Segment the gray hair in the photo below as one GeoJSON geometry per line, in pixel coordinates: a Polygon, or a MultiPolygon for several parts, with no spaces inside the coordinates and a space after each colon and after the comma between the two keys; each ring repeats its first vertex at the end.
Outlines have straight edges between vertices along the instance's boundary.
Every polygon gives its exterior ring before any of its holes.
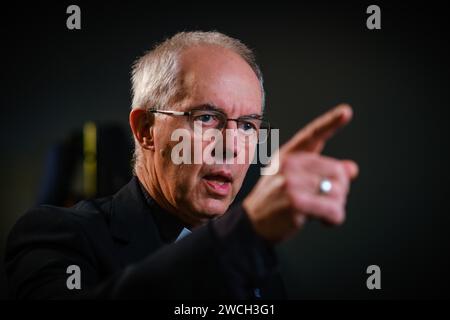
{"type": "MultiPolygon", "coordinates": [[[[262,94],[262,108],[264,111],[265,103],[265,95],[262,72],[256,62],[254,54],[251,49],[240,41],[218,32],[206,32],[197,31],[193,32],[181,32],[157,45],[152,49],[136,60],[132,68],[132,109],[148,109],[154,106],[164,109],[180,97],[179,64],[179,58],[182,51],[188,48],[200,45],[214,45],[231,50],[243,58],[249,65],[255,73],[259,80],[262,94]]],[[[134,165],[136,165],[141,155],[141,151],[138,143],[135,138],[134,165]]]]}

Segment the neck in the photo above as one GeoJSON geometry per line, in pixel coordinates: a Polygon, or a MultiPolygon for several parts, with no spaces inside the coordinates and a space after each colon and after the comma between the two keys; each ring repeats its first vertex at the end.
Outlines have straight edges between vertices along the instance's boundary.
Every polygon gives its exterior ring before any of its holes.
{"type": "Polygon", "coordinates": [[[162,209],[175,216],[182,221],[184,225],[191,229],[196,227],[204,223],[204,222],[192,217],[194,216],[183,212],[174,206],[163,193],[158,177],[155,170],[154,166],[139,165],[137,164],[135,168],[135,172],[137,177],[146,190],[152,198],[162,209]]]}

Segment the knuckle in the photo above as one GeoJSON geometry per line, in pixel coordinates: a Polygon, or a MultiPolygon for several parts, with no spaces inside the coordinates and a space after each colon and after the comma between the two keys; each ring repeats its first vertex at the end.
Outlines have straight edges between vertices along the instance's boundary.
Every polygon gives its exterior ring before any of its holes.
{"type": "Polygon", "coordinates": [[[303,160],[308,163],[313,162],[313,163],[320,160],[321,156],[317,154],[310,152],[303,152],[299,153],[299,155],[301,158],[303,160]]]}
{"type": "Polygon", "coordinates": [[[344,201],[346,197],[347,193],[347,187],[346,185],[342,183],[337,182],[333,185],[333,189],[334,189],[332,192],[334,196],[336,199],[344,201]]]}
{"type": "Polygon", "coordinates": [[[295,192],[289,192],[288,196],[290,201],[291,208],[295,210],[296,211],[304,211],[305,201],[304,197],[301,193],[295,192]]]}
{"type": "Polygon", "coordinates": [[[283,160],[281,168],[282,172],[287,174],[288,173],[292,175],[293,173],[297,173],[301,170],[311,170],[317,167],[321,167],[322,156],[309,152],[305,152],[301,151],[290,155],[283,160]]]}
{"type": "Polygon", "coordinates": [[[349,181],[348,176],[347,178],[346,171],[344,165],[338,162],[335,162],[333,166],[333,170],[338,181],[342,186],[342,190],[346,192],[347,188],[348,190],[349,181]]]}
{"type": "Polygon", "coordinates": [[[333,162],[333,169],[337,177],[341,180],[345,180],[345,169],[343,165],[339,162],[335,161],[337,162],[333,162]]]}

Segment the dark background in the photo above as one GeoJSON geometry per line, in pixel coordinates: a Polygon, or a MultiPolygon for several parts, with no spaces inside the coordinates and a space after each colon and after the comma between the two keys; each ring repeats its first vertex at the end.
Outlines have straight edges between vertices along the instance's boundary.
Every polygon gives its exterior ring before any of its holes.
{"type": "MultiPolygon", "coordinates": [[[[119,123],[126,127],[130,105],[130,68],[133,61],[156,43],[178,31],[189,30],[217,30],[240,39],[254,49],[265,76],[268,118],[279,129],[282,143],[310,120],[340,102],[349,102],[355,110],[354,121],[331,141],[324,152],[330,156],[353,159],[359,163],[361,174],[352,186],[346,223],[341,228],[329,228],[312,221],[294,238],[278,247],[282,272],[291,297],[303,299],[327,298],[433,298],[450,296],[449,257],[450,247],[448,197],[448,137],[449,78],[447,18],[443,6],[429,1],[419,6],[408,2],[396,5],[381,3],[297,4],[277,2],[270,4],[235,2],[171,2],[166,4],[149,1],[145,3],[121,2],[102,4],[77,3],[81,8],[82,30],[67,31],[66,24],[68,2],[53,5],[38,3],[2,6],[0,24],[2,48],[0,195],[0,254],[4,249],[7,233],[20,215],[35,203],[46,155],[49,147],[88,120],[119,123]],[[382,29],[371,31],[366,28],[366,9],[369,4],[378,4],[381,8],[382,29]],[[366,268],[373,263],[381,267],[381,290],[370,291],[366,287],[366,268]]],[[[255,182],[255,175],[250,175],[244,192],[255,182]]]]}

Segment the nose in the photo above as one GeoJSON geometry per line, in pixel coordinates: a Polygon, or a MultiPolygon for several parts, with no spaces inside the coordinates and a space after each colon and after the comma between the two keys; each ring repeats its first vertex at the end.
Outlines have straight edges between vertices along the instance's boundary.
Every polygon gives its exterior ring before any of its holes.
{"type": "MultiPolygon", "coordinates": [[[[237,157],[239,150],[237,122],[229,119],[226,124],[222,131],[223,145],[222,151],[223,150],[222,158],[225,162],[228,159],[234,159],[237,157]]],[[[213,149],[213,157],[220,156],[215,154],[215,149],[213,149]]]]}

